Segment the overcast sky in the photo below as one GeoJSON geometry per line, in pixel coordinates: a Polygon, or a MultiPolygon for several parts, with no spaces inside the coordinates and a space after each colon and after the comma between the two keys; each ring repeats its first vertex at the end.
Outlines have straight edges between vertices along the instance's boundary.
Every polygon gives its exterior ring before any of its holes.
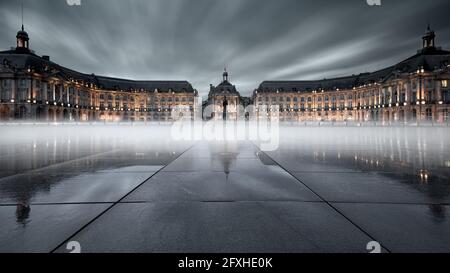
{"type": "MultiPolygon", "coordinates": [[[[30,46],[39,55],[50,55],[52,60],[64,66],[86,73],[135,79],[162,80],[189,80],[202,96],[207,94],[210,84],[219,84],[224,66],[228,68],[231,82],[236,85],[243,95],[247,95],[264,80],[292,80],[319,79],[373,71],[391,65],[412,55],[421,47],[421,38],[429,21],[437,33],[437,44],[450,50],[450,37],[449,0],[382,0],[382,7],[367,6],[366,0],[157,0],[81,0],[81,6],[69,6],[65,0],[24,0],[25,12],[25,27],[30,36],[30,46]]],[[[15,44],[15,35],[21,25],[20,0],[0,0],[0,49],[8,49],[15,44]]]]}

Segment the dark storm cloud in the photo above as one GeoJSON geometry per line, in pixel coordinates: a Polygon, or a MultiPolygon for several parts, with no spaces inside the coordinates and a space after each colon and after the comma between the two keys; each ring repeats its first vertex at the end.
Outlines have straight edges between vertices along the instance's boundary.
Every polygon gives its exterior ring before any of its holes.
{"type": "MultiPolygon", "coordinates": [[[[382,0],[382,7],[369,7],[364,0],[335,1],[305,0],[95,0],[82,0],[82,6],[68,6],[65,0],[24,0],[25,10],[25,26],[30,35],[32,48],[40,55],[51,55],[53,61],[82,72],[137,79],[188,79],[202,95],[207,94],[209,83],[218,84],[224,65],[229,68],[231,80],[245,94],[249,94],[262,80],[315,79],[352,74],[379,69],[393,64],[413,54],[420,46],[420,39],[429,21],[437,32],[439,45],[450,49],[450,22],[446,13],[450,7],[448,0],[425,1],[421,0],[382,0]]],[[[0,48],[6,49],[15,44],[15,34],[20,26],[20,0],[0,0],[0,48]]]]}

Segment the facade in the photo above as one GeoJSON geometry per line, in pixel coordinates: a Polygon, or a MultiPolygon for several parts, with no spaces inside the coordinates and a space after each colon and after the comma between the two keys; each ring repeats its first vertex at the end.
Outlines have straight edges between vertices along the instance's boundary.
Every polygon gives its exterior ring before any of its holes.
{"type": "MultiPolygon", "coordinates": [[[[280,121],[345,121],[390,123],[423,122],[445,123],[449,122],[450,98],[450,52],[435,46],[435,33],[428,27],[427,33],[423,37],[423,48],[415,55],[393,66],[371,73],[367,73],[346,77],[313,81],[264,81],[253,93],[254,104],[256,108],[263,105],[271,106],[278,105],[280,110],[279,117],[280,121]]],[[[258,116],[265,115],[271,117],[270,109],[257,111],[258,116]]]]}
{"type": "Polygon", "coordinates": [[[225,117],[229,120],[237,120],[239,117],[239,113],[241,113],[243,109],[244,104],[244,100],[239,93],[234,85],[229,82],[229,75],[225,68],[223,75],[223,80],[220,84],[216,86],[210,85],[210,90],[208,96],[208,100],[203,104],[203,108],[209,107],[210,111],[204,111],[204,119],[222,119],[225,117]],[[223,111],[226,110],[226,113],[223,111]]]}
{"type": "Polygon", "coordinates": [[[0,121],[22,120],[57,121],[64,120],[83,121],[173,121],[172,110],[179,107],[189,115],[194,116],[195,112],[208,109],[202,116],[206,119],[221,119],[236,120],[247,116],[243,109],[249,104],[255,106],[254,116],[271,116],[270,106],[278,106],[280,111],[277,117],[282,121],[344,121],[390,123],[424,122],[445,123],[449,122],[450,98],[450,52],[435,46],[435,33],[428,27],[427,32],[423,38],[423,47],[413,56],[393,66],[374,72],[338,78],[313,81],[263,81],[250,98],[242,97],[234,85],[230,83],[228,73],[225,68],[222,82],[216,86],[211,85],[207,100],[203,104],[201,109],[197,109],[198,93],[188,81],[135,81],[81,73],[61,66],[50,61],[50,57],[36,55],[29,47],[29,37],[23,27],[16,35],[17,43],[16,48],[0,52],[0,121]],[[259,106],[269,106],[268,110],[259,106]]]}
{"type": "Polygon", "coordinates": [[[29,49],[29,38],[23,27],[17,34],[17,47],[8,51],[0,52],[0,116],[0,120],[7,121],[19,119],[23,120],[58,121],[62,120],[83,121],[170,121],[172,117],[171,113],[174,108],[180,106],[182,110],[193,114],[196,110],[196,99],[198,95],[189,82],[185,81],[136,81],[99,76],[80,73],[53,63],[48,56],[39,56],[29,49]]]}

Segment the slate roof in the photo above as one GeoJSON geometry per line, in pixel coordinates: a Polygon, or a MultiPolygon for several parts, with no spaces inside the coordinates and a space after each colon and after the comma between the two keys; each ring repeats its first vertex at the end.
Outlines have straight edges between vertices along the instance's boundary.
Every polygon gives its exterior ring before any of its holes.
{"type": "Polygon", "coordinates": [[[166,92],[170,91],[177,92],[185,92],[192,93],[196,92],[188,81],[148,81],[132,80],[108,77],[82,73],[59,65],[42,57],[37,55],[30,51],[17,50],[13,49],[13,50],[4,51],[0,52],[0,65],[5,65],[16,71],[21,70],[32,69],[32,71],[42,74],[46,77],[58,77],[62,79],[70,81],[71,80],[88,84],[93,84],[102,89],[111,90],[121,90],[125,91],[138,90],[153,91],[157,88],[159,92],[166,92]]]}
{"type": "Polygon", "coordinates": [[[240,96],[240,95],[235,86],[230,83],[229,81],[225,80],[224,81],[219,84],[219,85],[215,87],[211,87],[211,89],[209,95],[209,96],[218,95],[235,95],[240,96]]]}
{"type": "Polygon", "coordinates": [[[351,89],[362,85],[374,83],[382,83],[388,80],[394,75],[414,72],[422,68],[426,71],[434,71],[440,69],[449,69],[450,59],[450,51],[446,51],[439,48],[428,48],[421,50],[415,55],[395,65],[370,73],[366,73],[344,77],[319,80],[305,81],[265,81],[260,84],[257,90],[259,92],[309,92],[315,90],[324,90],[328,91],[340,89],[351,89]]]}

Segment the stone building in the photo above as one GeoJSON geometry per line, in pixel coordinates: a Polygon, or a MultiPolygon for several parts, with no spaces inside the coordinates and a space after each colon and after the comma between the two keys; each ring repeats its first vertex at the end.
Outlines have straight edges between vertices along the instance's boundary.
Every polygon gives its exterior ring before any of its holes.
{"type": "Polygon", "coordinates": [[[279,118],[283,121],[345,121],[389,123],[426,122],[447,123],[450,104],[450,51],[443,50],[435,45],[436,34],[428,27],[426,34],[422,37],[423,46],[415,55],[399,63],[372,73],[366,73],[345,77],[312,81],[263,81],[250,98],[242,97],[235,86],[229,82],[229,75],[225,68],[222,82],[216,86],[211,85],[207,101],[203,102],[202,109],[197,109],[198,93],[188,81],[137,81],[80,73],[52,62],[48,56],[37,56],[30,48],[28,34],[23,27],[16,35],[16,47],[0,53],[0,121],[21,120],[36,120],[53,122],[62,120],[85,121],[169,121],[173,120],[172,110],[180,108],[192,117],[196,112],[206,108],[212,110],[202,116],[206,119],[223,119],[234,120],[248,116],[243,109],[249,104],[253,104],[256,109],[255,115],[272,116],[270,110],[257,108],[261,106],[280,106],[279,118]]]}
{"type": "MultiPolygon", "coordinates": [[[[393,66],[371,73],[366,73],[345,77],[312,81],[263,81],[253,94],[254,104],[256,108],[263,105],[278,105],[280,110],[280,121],[347,121],[389,123],[424,122],[447,123],[449,119],[448,113],[450,109],[450,52],[435,46],[435,33],[428,27],[427,31],[423,38],[423,47],[413,56],[393,66]]],[[[271,116],[270,110],[259,110],[256,115],[271,116]]]]}
{"type": "Polygon", "coordinates": [[[243,111],[243,105],[244,101],[240,94],[237,90],[236,87],[229,82],[229,75],[225,68],[223,75],[223,80],[220,84],[216,86],[210,85],[210,89],[207,100],[204,104],[204,108],[210,107],[211,111],[204,111],[204,119],[221,119],[225,116],[223,112],[226,104],[226,118],[229,120],[237,120],[239,116],[243,111]]]}
{"type": "Polygon", "coordinates": [[[29,48],[29,37],[23,27],[17,34],[17,46],[8,51],[0,51],[0,120],[4,121],[13,120],[36,120],[53,122],[62,120],[83,121],[168,121],[172,120],[172,112],[175,107],[179,107],[190,115],[197,111],[196,100],[198,95],[189,82],[185,81],[136,81],[99,76],[92,74],[85,74],[61,66],[51,61],[49,56],[38,56],[29,48]]]}

